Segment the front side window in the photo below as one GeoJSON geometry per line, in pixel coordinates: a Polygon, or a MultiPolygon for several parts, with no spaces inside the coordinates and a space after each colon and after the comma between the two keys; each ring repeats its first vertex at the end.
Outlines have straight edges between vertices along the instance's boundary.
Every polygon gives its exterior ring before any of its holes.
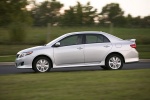
{"type": "Polygon", "coordinates": [[[77,35],[72,35],[74,36],[69,36],[60,41],[60,46],[65,46],[74,45],[81,44],[81,36],[77,35]]]}
{"type": "Polygon", "coordinates": [[[99,34],[89,34],[87,35],[86,36],[86,44],[94,43],[98,43],[111,42],[108,40],[109,39],[104,36],[99,34]]]}

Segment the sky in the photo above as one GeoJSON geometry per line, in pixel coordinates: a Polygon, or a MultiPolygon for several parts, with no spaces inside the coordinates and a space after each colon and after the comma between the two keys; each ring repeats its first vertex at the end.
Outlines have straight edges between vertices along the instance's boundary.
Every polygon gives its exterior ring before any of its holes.
{"type": "MultiPolygon", "coordinates": [[[[69,6],[73,6],[77,4],[77,1],[78,1],[82,4],[84,5],[88,2],[90,2],[93,7],[99,10],[97,11],[100,12],[101,12],[102,8],[103,7],[107,4],[112,3],[117,3],[119,4],[121,9],[124,11],[124,15],[127,16],[129,14],[130,14],[134,17],[140,16],[142,17],[146,16],[150,16],[150,0],[60,0],[56,0],[62,3],[63,5],[64,3],[64,6],[61,11],[62,13],[63,11],[64,10],[69,8],[69,6]]],[[[37,0],[35,1],[40,2],[44,1],[46,0],[37,0]]]]}

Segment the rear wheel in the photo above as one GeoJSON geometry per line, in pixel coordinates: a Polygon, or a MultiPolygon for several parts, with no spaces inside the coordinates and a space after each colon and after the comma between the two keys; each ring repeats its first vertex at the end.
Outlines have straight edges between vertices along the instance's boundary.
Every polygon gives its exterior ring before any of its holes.
{"type": "Polygon", "coordinates": [[[39,57],[34,60],[33,65],[33,70],[36,72],[47,72],[51,69],[51,65],[50,60],[46,57],[42,56],[44,57],[39,57]]]}
{"type": "Polygon", "coordinates": [[[120,55],[116,54],[114,54],[110,55],[106,60],[106,63],[105,64],[107,69],[112,70],[110,69],[114,70],[121,69],[123,66],[123,59],[120,55]]]}

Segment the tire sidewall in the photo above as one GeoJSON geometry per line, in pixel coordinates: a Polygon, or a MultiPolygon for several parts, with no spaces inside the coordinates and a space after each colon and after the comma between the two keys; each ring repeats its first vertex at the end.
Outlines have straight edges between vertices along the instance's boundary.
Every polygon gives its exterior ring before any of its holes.
{"type": "Polygon", "coordinates": [[[49,68],[44,72],[49,72],[51,68],[51,64],[49,59],[46,57],[39,57],[35,59],[33,63],[33,68],[32,68],[35,72],[39,72],[43,73],[37,69],[36,65],[39,60],[44,59],[48,61],[49,65],[49,68]]]}
{"type": "Polygon", "coordinates": [[[120,55],[116,54],[112,54],[109,56],[108,57],[106,60],[105,64],[107,69],[110,70],[117,70],[122,69],[123,65],[123,59],[120,55]],[[121,66],[117,69],[113,69],[109,66],[109,62],[110,58],[112,58],[113,57],[118,57],[121,61],[121,66]]]}

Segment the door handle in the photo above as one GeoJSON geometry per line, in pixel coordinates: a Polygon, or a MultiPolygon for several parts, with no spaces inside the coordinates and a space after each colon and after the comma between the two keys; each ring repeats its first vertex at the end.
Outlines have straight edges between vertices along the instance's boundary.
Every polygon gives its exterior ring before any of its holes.
{"type": "Polygon", "coordinates": [[[109,47],[111,47],[107,45],[103,46],[107,48],[109,47]]]}
{"type": "Polygon", "coordinates": [[[81,47],[76,48],[80,50],[84,48],[81,47]]]}

